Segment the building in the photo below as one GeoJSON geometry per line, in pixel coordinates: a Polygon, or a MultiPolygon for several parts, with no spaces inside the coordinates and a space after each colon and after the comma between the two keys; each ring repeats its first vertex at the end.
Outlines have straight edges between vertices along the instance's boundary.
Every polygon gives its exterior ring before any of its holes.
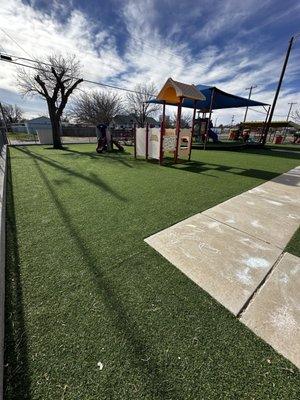
{"type": "Polygon", "coordinates": [[[51,129],[51,122],[50,118],[43,116],[35,118],[25,121],[25,125],[28,133],[34,134],[36,133],[38,129],[51,129]]]}

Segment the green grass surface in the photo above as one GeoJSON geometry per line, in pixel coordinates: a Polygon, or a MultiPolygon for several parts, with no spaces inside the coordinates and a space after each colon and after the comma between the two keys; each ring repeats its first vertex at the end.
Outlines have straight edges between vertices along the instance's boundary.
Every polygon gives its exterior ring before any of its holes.
{"type": "Polygon", "coordinates": [[[268,144],[266,147],[270,149],[282,150],[293,151],[300,151],[300,144],[295,144],[287,143],[285,144],[278,145],[274,144],[268,144]]]}
{"type": "Polygon", "coordinates": [[[93,145],[70,145],[68,151],[57,151],[37,146],[10,148],[10,174],[8,178],[7,224],[6,319],[5,382],[7,399],[150,399],[206,399],[289,399],[299,399],[299,374],[294,366],[251,332],[219,304],[143,242],[144,238],[176,222],[238,194],[298,165],[300,159],[294,154],[266,151],[229,152],[225,151],[193,151],[191,163],[166,167],[135,160],[128,154],[95,155],[93,145]],[[99,361],[104,364],[101,371],[97,365],[99,361]]]}
{"type": "Polygon", "coordinates": [[[18,141],[22,142],[27,141],[38,141],[37,135],[25,133],[19,133],[9,132],[8,135],[8,139],[12,141],[18,141]]]}
{"type": "Polygon", "coordinates": [[[286,251],[299,257],[300,257],[300,227],[293,236],[289,243],[288,244],[285,250],[286,251]]]}

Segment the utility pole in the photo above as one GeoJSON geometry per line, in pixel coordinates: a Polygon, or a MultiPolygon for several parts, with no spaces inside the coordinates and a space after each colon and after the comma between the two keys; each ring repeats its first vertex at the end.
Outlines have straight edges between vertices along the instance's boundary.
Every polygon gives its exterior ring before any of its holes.
{"type": "Polygon", "coordinates": [[[296,35],[291,37],[289,43],[286,54],[285,58],[280,77],[278,83],[272,106],[270,112],[268,120],[266,125],[262,143],[265,144],[268,133],[272,120],[278,97],[283,79],[286,69],[290,54],[294,40],[299,34],[296,35]]]}
{"type": "Polygon", "coordinates": [[[290,105],[286,120],[288,122],[291,112],[293,105],[297,104],[297,102],[289,102],[291,103],[287,103],[290,105]]]}
{"type": "MultiPolygon", "coordinates": [[[[249,90],[249,94],[248,99],[250,99],[251,98],[252,90],[258,86],[256,85],[251,85],[250,87],[245,89],[245,90],[249,90]]],[[[247,121],[246,120],[248,109],[248,105],[246,108],[243,122],[247,121]]]]}
{"type": "Polygon", "coordinates": [[[233,123],[235,118],[235,115],[232,115],[231,123],[231,127],[233,127],[233,123]]]}
{"type": "MultiPolygon", "coordinates": [[[[291,102],[287,104],[291,105],[290,106],[288,111],[286,121],[288,125],[288,123],[289,119],[293,105],[297,104],[297,102],[291,102]]],[[[286,126],[284,130],[284,135],[283,142],[285,141],[287,134],[288,127],[286,126]]]]}

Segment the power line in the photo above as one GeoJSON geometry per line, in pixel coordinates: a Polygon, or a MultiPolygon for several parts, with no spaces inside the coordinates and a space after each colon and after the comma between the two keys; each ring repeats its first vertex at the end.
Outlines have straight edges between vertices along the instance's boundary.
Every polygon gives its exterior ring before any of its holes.
{"type": "MultiPolygon", "coordinates": [[[[0,29],[6,36],[7,36],[24,52],[30,57],[34,58],[31,54],[26,51],[14,38],[1,28],[0,29]]],[[[144,53],[159,60],[161,62],[163,62],[169,65],[170,65],[170,62],[161,58],[160,57],[153,54],[148,53],[144,51],[144,53]]],[[[106,65],[110,68],[114,70],[119,72],[118,68],[108,63],[101,59],[101,63],[105,64],[106,65]]],[[[134,39],[136,38],[132,39],[136,42],[137,42],[137,40],[144,45],[157,49],[158,48],[154,46],[146,43],[140,39],[134,39]]],[[[173,56],[178,57],[178,55],[169,51],[160,49],[160,52],[170,53],[168,54],[173,56]]],[[[176,62],[172,61],[172,65],[176,65],[177,67],[182,68],[183,66],[176,62]]],[[[201,68],[206,69],[206,67],[200,65],[200,64],[196,66],[198,66],[201,68]]],[[[85,52],[88,54],[91,52],[85,52]]],[[[18,59],[22,59],[21,57],[18,59]]],[[[130,35],[133,36],[134,38],[134,35],[130,35]]],[[[28,58],[27,61],[29,61],[28,58]]]]}
{"type": "MultiPolygon", "coordinates": [[[[135,42],[137,43],[138,42],[143,45],[153,48],[156,50],[159,50],[160,53],[163,52],[170,55],[174,57],[179,57],[179,55],[170,51],[161,49],[159,47],[149,44],[143,40],[135,37],[135,36],[131,34],[132,38],[131,39],[135,42]]],[[[148,53],[144,51],[144,53],[159,60],[161,62],[167,63],[168,65],[172,64],[182,68],[182,65],[180,65],[172,60],[172,62],[170,63],[171,62],[153,54],[148,53]]],[[[207,67],[200,64],[197,64],[197,66],[206,70],[208,68],[207,67]]]]}
{"type": "MultiPolygon", "coordinates": [[[[0,61],[6,62],[12,64],[21,66],[27,68],[33,69],[38,71],[49,72],[48,70],[38,67],[18,62],[13,60],[12,57],[16,58],[18,60],[26,60],[30,62],[37,63],[55,68],[53,65],[44,62],[36,61],[38,60],[24,59],[23,57],[19,57],[11,55],[7,55],[3,56],[2,57],[0,53],[0,61]]],[[[111,85],[86,79],[83,79],[83,82],[94,84],[112,89],[124,91],[133,93],[142,94],[146,94],[135,90],[120,87],[115,85],[111,85]]],[[[66,77],[69,77],[75,79],[80,79],[79,77],[75,77],[70,75],[66,75],[66,77]]],[[[150,93],[146,95],[153,96],[157,96],[154,94],[150,94],[150,93]]]]}
{"type": "MultiPolygon", "coordinates": [[[[5,34],[22,50],[30,57],[34,59],[36,58],[34,57],[25,50],[17,41],[1,28],[0,28],[3,32],[5,34]]],[[[114,71],[118,71],[120,70],[116,67],[101,59],[101,63],[102,63],[106,65],[110,68],[116,70],[114,71]]],[[[25,58],[19,57],[17,58],[26,60],[30,61],[32,61],[25,58]]],[[[84,52],[87,54],[91,54],[91,52],[86,52],[88,51],[84,52]]],[[[4,51],[5,52],[4,48],[2,47],[4,51]]],[[[47,65],[46,63],[43,64],[47,65]]],[[[39,63],[41,63],[40,61],[39,63]]]]}
{"type": "MultiPolygon", "coordinates": [[[[22,60],[48,66],[51,67],[55,67],[49,63],[44,62],[16,56],[12,55],[7,55],[3,56],[0,51],[0,61],[7,62],[11,64],[18,65],[27,68],[33,69],[38,71],[49,72],[49,70],[43,69],[35,66],[22,63],[12,60],[12,57],[17,59],[18,60],[22,60]],[[6,59],[2,57],[7,57],[6,59]]],[[[107,84],[86,79],[83,79],[83,82],[94,84],[111,89],[119,90],[128,92],[133,93],[142,94],[146,94],[132,89],[129,89],[121,87],[115,85],[111,85],[107,84]]],[[[249,107],[249,110],[265,115],[267,114],[267,112],[259,111],[249,107]]],[[[70,75],[65,75],[74,79],[79,79],[79,77],[75,77],[70,75]]],[[[155,97],[156,95],[157,94],[146,93],[147,95],[155,97]]],[[[276,114],[273,116],[282,117],[283,117],[283,115],[276,114]]]]}
{"type": "MultiPolygon", "coordinates": [[[[268,113],[266,112],[265,112],[253,109],[253,108],[248,107],[249,110],[265,115],[268,113]]],[[[281,114],[274,114],[274,116],[281,117],[285,117],[285,115],[281,114]]]]}
{"type": "Polygon", "coordinates": [[[8,37],[23,51],[30,57],[32,57],[32,55],[27,52],[15,39],[11,36],[2,28],[0,28],[1,31],[8,37]]]}

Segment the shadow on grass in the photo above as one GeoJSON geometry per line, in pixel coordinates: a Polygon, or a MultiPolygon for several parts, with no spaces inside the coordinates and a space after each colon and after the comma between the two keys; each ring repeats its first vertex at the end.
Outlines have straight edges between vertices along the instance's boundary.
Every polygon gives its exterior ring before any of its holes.
{"type": "Polygon", "coordinates": [[[173,168],[181,171],[202,174],[206,171],[211,171],[211,170],[223,172],[246,177],[256,178],[264,180],[270,180],[278,176],[279,174],[274,172],[268,171],[263,170],[253,169],[252,168],[248,169],[237,167],[229,166],[218,164],[204,162],[204,163],[193,161],[182,163],[181,164],[165,163],[164,166],[168,168],[173,168]]]}
{"type": "Polygon", "coordinates": [[[27,345],[27,336],[24,318],[24,312],[22,288],[22,284],[20,274],[20,262],[18,250],[18,244],[13,193],[10,160],[8,157],[7,194],[6,225],[6,267],[5,300],[5,366],[4,373],[5,399],[30,399],[30,380],[28,372],[27,345]]]}
{"type": "Polygon", "coordinates": [[[83,155],[87,156],[93,159],[97,159],[102,158],[109,159],[120,163],[125,166],[129,168],[133,168],[133,166],[122,158],[125,156],[129,156],[131,154],[127,152],[114,151],[107,153],[96,154],[93,152],[80,152],[72,149],[66,148],[64,148],[64,150],[72,154],[72,153],[77,154],[82,156],[83,155]]]}
{"type": "MultiPolygon", "coordinates": [[[[251,146],[245,147],[230,147],[226,148],[226,147],[219,148],[215,147],[207,148],[205,151],[207,152],[216,150],[233,152],[241,154],[243,153],[263,156],[289,159],[298,160],[300,161],[300,152],[296,150],[288,149],[283,149],[274,147],[274,148],[268,145],[268,147],[249,147],[251,146]]],[[[203,148],[193,147],[193,152],[204,152],[203,148]]]]}
{"type": "MultiPolygon", "coordinates": [[[[116,324],[116,331],[120,332],[121,336],[125,333],[128,344],[128,357],[132,363],[149,377],[151,377],[151,383],[148,387],[151,391],[153,399],[159,399],[170,398],[170,395],[178,400],[182,399],[182,395],[173,388],[173,394],[165,384],[168,380],[168,376],[164,376],[159,370],[159,365],[152,359],[151,367],[141,359],[148,357],[148,352],[147,341],[122,302],[118,293],[118,289],[100,268],[98,259],[88,250],[84,244],[84,240],[78,232],[66,208],[60,200],[53,186],[36,159],[34,160],[37,170],[57,209],[63,222],[68,230],[70,235],[75,241],[77,246],[81,253],[83,258],[93,277],[93,281],[97,288],[97,292],[101,295],[111,315],[111,320],[116,324]]],[[[112,397],[113,397],[115,388],[110,387],[112,397]]]]}
{"type": "Polygon", "coordinates": [[[291,159],[300,161],[300,152],[298,155],[296,151],[292,151],[281,149],[272,148],[264,147],[266,148],[259,149],[251,148],[247,148],[238,150],[234,150],[241,153],[245,153],[249,154],[265,156],[280,158],[291,159]]]}
{"type": "Polygon", "coordinates": [[[58,164],[49,158],[48,157],[40,156],[26,148],[16,148],[17,150],[22,152],[32,158],[36,161],[40,161],[48,165],[64,172],[70,175],[72,175],[96,186],[100,189],[108,193],[113,196],[118,200],[124,202],[128,200],[116,191],[109,185],[99,178],[99,176],[93,173],[88,176],[60,164],[58,164]]]}

